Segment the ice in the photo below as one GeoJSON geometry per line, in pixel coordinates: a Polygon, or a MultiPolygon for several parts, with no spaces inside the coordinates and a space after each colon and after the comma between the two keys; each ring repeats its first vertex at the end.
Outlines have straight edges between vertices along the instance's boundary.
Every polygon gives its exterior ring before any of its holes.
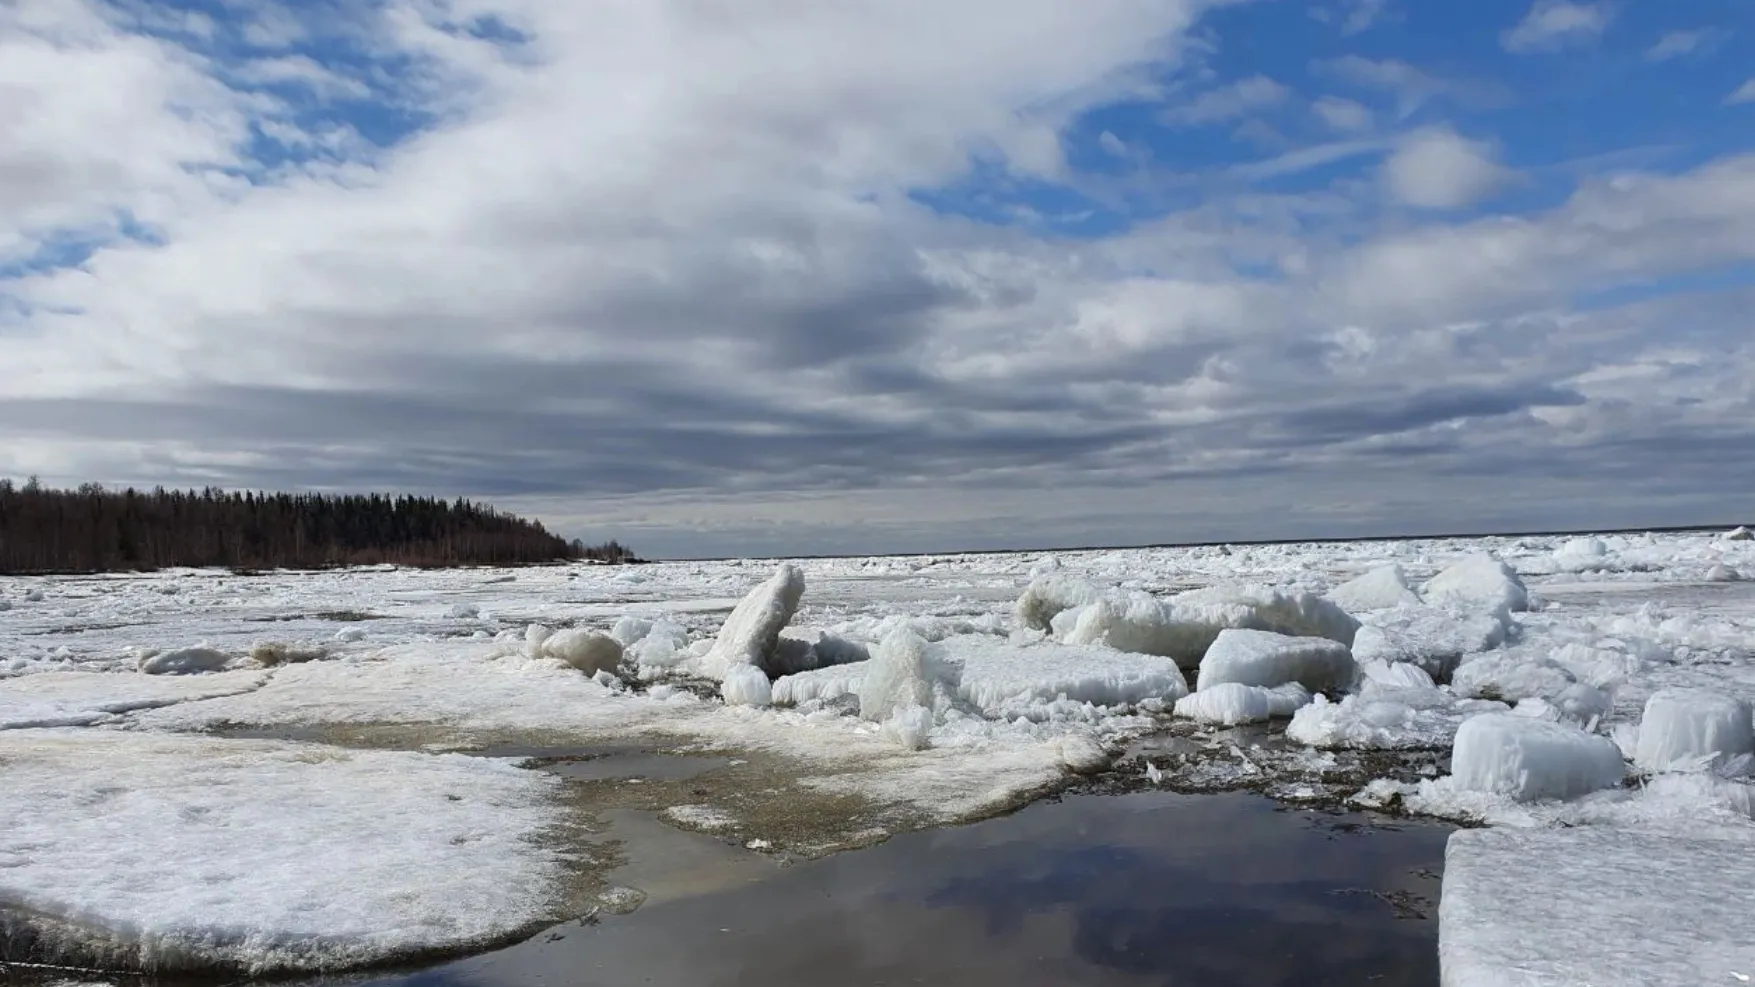
{"type": "Polygon", "coordinates": [[[1434,679],[1418,665],[1403,662],[1391,663],[1380,661],[1359,662],[1360,670],[1369,680],[1387,688],[1412,689],[1428,689],[1435,686],[1434,679]]]}
{"type": "Polygon", "coordinates": [[[1748,541],[1755,540],[1755,533],[1752,533],[1749,528],[1742,526],[1738,526],[1730,531],[1726,532],[1721,536],[1723,540],[1736,542],[1741,541],[1748,541]]]}
{"type": "Polygon", "coordinates": [[[1405,605],[1418,605],[1421,601],[1409,584],[1401,565],[1392,564],[1376,568],[1329,591],[1327,597],[1343,609],[1351,613],[1387,609],[1405,605]]]}
{"type": "Polygon", "coordinates": [[[1107,590],[1090,582],[1052,570],[1036,576],[1018,599],[1014,608],[1018,625],[1048,632],[1055,616],[1064,611],[1094,603],[1103,598],[1107,590]]]}
{"type": "Polygon", "coordinates": [[[541,654],[546,657],[562,661],[589,675],[604,672],[613,673],[621,662],[624,651],[622,644],[609,635],[591,629],[576,628],[560,630],[547,636],[541,646],[541,654]]]}
{"type": "Polygon", "coordinates": [[[76,729],[0,732],[6,792],[0,806],[0,936],[20,946],[35,940],[34,954],[80,965],[123,966],[160,972],[220,968],[244,972],[315,971],[493,944],[563,916],[567,874],[556,845],[558,778],[487,758],[343,749],[293,743],[76,729]]]}
{"type": "Polygon", "coordinates": [[[928,650],[928,643],[908,630],[899,628],[881,642],[867,665],[858,693],[860,713],[865,719],[882,722],[899,711],[914,707],[942,710],[948,708],[957,688],[960,668],[928,650]]]}
{"type": "Polygon", "coordinates": [[[1228,682],[1195,692],[1177,701],[1174,708],[1175,715],[1203,723],[1228,727],[1265,721],[1277,717],[1287,717],[1311,701],[1311,694],[1296,682],[1270,688],[1228,682]]]}
{"type": "Polygon", "coordinates": [[[1478,829],[1453,833],[1447,846],[1439,922],[1441,978],[1445,987],[1682,987],[1746,983],[1755,973],[1755,941],[1749,934],[1749,915],[1755,911],[1755,844],[1746,839],[1709,838],[1672,833],[1583,827],[1558,830],[1478,829]]]}
{"type": "Polygon", "coordinates": [[[1367,613],[1364,624],[1355,636],[1352,648],[1355,659],[1362,662],[1375,660],[1393,663],[1407,662],[1417,665],[1438,681],[1448,680],[1463,656],[1498,648],[1507,642],[1515,625],[1508,610],[1501,608],[1486,613],[1461,611],[1442,607],[1410,607],[1367,613]]]}
{"type": "Polygon", "coordinates": [[[1552,659],[1528,652],[1503,651],[1486,653],[1472,658],[1456,669],[1451,685],[1459,696],[1500,700],[1513,703],[1523,699],[1558,696],[1577,681],[1576,676],[1564,666],[1552,659]]]}
{"type": "Polygon", "coordinates": [[[645,639],[654,630],[655,621],[629,615],[618,619],[609,633],[625,649],[645,639]]]}
{"type": "Polygon", "coordinates": [[[869,660],[822,667],[781,677],[772,684],[772,702],[781,705],[795,705],[858,694],[869,664],[869,660]]]}
{"type": "Polygon", "coordinates": [[[1468,719],[1458,728],[1452,755],[1452,779],[1457,789],[1506,795],[1518,801],[1564,799],[1620,784],[1626,774],[1621,752],[1611,740],[1567,724],[1512,714],[1487,714],[1468,719]]]}
{"type": "Polygon", "coordinates": [[[224,670],[231,662],[234,657],[214,648],[203,645],[162,652],[148,652],[141,657],[138,667],[141,673],[152,675],[183,675],[224,670]]]}
{"type": "Polygon", "coordinates": [[[269,679],[261,670],[239,670],[199,676],[142,676],[137,674],[70,671],[48,672],[0,680],[0,730],[40,727],[88,725],[105,722],[120,714],[182,703],[244,694],[262,687],[269,679]]]}
{"type": "Polygon", "coordinates": [[[1066,620],[1058,621],[1062,641],[1075,645],[1102,644],[1122,651],[1171,657],[1187,671],[1198,667],[1207,651],[1222,631],[1229,629],[1254,629],[1292,635],[1311,635],[1349,644],[1360,624],[1332,602],[1312,594],[1287,592],[1264,586],[1223,586],[1192,591],[1161,599],[1142,592],[1113,592],[1061,616],[1076,615],[1069,629],[1066,620]]]}
{"type": "Polygon", "coordinates": [[[1736,582],[1741,580],[1741,575],[1737,570],[1723,564],[1715,564],[1706,571],[1703,578],[1708,582],[1721,583],[1736,582]]]}
{"type": "Polygon", "coordinates": [[[1346,696],[1334,703],[1319,695],[1310,704],[1296,711],[1286,733],[1287,738],[1309,746],[1327,749],[1371,749],[1394,750],[1439,749],[1450,747],[1460,725],[1469,718],[1485,713],[1507,711],[1504,703],[1475,700],[1461,700],[1439,688],[1383,688],[1368,680],[1360,694],[1346,696]]]}
{"type": "Polygon", "coordinates": [[[1648,698],[1638,732],[1635,763],[1644,770],[1654,772],[1705,767],[1724,767],[1734,756],[1755,754],[1755,722],[1752,718],[1751,704],[1744,700],[1700,689],[1666,689],[1655,692],[1648,698]]]}
{"type": "Polygon", "coordinates": [[[1359,671],[1346,645],[1325,638],[1296,637],[1265,631],[1241,629],[1227,629],[1219,633],[1201,663],[1196,686],[1197,692],[1225,683],[1272,688],[1290,682],[1297,682],[1312,693],[1349,688],[1359,671]]]}
{"type": "Polygon", "coordinates": [[[329,656],[331,650],[323,643],[304,643],[280,641],[260,641],[252,646],[249,653],[249,658],[261,666],[267,667],[321,660],[329,656]]]}
{"type": "Polygon", "coordinates": [[[1126,652],[1095,645],[1075,646],[1049,642],[1019,645],[989,635],[951,637],[928,647],[931,654],[942,663],[961,667],[957,695],[991,715],[1028,715],[1045,705],[1061,701],[1106,706],[1125,706],[1156,698],[1170,703],[1187,694],[1187,682],[1174,659],[1126,652]]]}
{"type": "Polygon", "coordinates": [[[746,664],[770,672],[778,646],[780,633],[795,615],[805,588],[804,573],[796,566],[788,563],[780,565],[768,580],[749,592],[728,616],[711,648],[699,663],[701,672],[707,677],[722,680],[733,665],[746,664]]]}
{"type": "Polygon", "coordinates": [[[762,707],[772,703],[772,689],[768,674],[753,664],[734,663],[726,669],[721,686],[721,694],[728,705],[762,707]]]}
{"type": "Polygon", "coordinates": [[[1452,601],[1481,606],[1489,609],[1503,606],[1513,612],[1531,610],[1530,594],[1519,576],[1501,560],[1488,553],[1477,553],[1441,571],[1424,585],[1423,595],[1428,602],[1452,601]]]}

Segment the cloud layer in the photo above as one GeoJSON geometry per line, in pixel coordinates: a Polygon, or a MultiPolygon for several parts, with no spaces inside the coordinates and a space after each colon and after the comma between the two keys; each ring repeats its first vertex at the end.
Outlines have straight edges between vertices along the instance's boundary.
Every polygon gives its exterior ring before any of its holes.
{"type": "MultiPolygon", "coordinates": [[[[1755,262],[1755,154],[1733,151],[1666,170],[1606,171],[1502,213],[1480,205],[1547,187],[1509,167],[1498,143],[1430,117],[1436,107],[1487,107],[1494,93],[1393,59],[1311,58],[1304,92],[1262,67],[1217,78],[1210,10],[1193,0],[918,0],[881,4],[384,0],[371,5],[247,4],[224,18],[163,5],[25,0],[0,9],[0,473],[56,480],[465,492],[537,512],[571,534],[623,537],[651,554],[884,550],[1172,540],[1717,519],[1749,509],[1753,349],[1747,271],[1755,262]],[[1176,157],[1203,133],[1253,121],[1272,154],[1196,168],[1176,157]],[[1156,138],[1088,122],[1136,105],[1156,138]],[[1094,231],[1053,228],[1095,210],[1110,224],[1094,231]]],[[[1529,52],[1597,33],[1577,4],[1540,3],[1504,35],[1506,48],[1529,52]]],[[[1328,31],[1380,34],[1384,3],[1352,3],[1328,31]]]]}

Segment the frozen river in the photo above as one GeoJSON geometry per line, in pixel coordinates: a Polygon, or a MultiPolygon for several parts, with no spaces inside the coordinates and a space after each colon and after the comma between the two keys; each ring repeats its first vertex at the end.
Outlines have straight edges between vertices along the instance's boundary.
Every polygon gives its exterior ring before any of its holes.
{"type": "MultiPolygon", "coordinates": [[[[1125,845],[1168,866],[1212,820],[1197,793],[1248,791],[1308,817],[1363,807],[1409,819],[1481,825],[1450,840],[1436,963],[1446,984],[1733,983],[1755,972],[1755,941],[1735,918],[1755,902],[1750,784],[1755,661],[1755,542],[1707,534],[1456,540],[928,557],[426,571],[385,569],[249,574],[214,571],[0,579],[0,918],[10,960],[231,975],[323,971],[487,950],[528,938],[540,967],[544,930],[587,914],[610,916],[585,939],[637,960],[632,944],[680,926],[696,898],[766,914],[811,875],[899,867],[897,930],[913,928],[936,859],[948,885],[981,838],[1027,822],[1050,872],[1081,846],[1125,845]],[[692,880],[719,882],[749,870],[763,890],[676,886],[688,869],[640,871],[634,863],[675,838],[721,848],[692,880]],[[1050,804],[967,831],[936,828],[989,818],[1073,788],[1106,806],[1074,813],[1050,804]],[[1650,861],[1653,875],[1620,907],[1591,890],[1625,880],[1626,860],[1650,861]]],[[[1112,882],[1119,903],[1139,901],[1137,881],[1100,859],[1085,896],[1112,882]]],[[[732,954],[752,959],[787,926],[750,926],[732,954]]],[[[1277,853],[1301,840],[1262,822],[1261,839],[1277,853]]],[[[702,956],[668,956],[680,983],[702,956]]],[[[897,973],[942,971],[892,957],[897,973]]],[[[974,887],[1013,865],[970,871],[974,887]]],[[[893,885],[848,876],[873,895],[893,885]]],[[[1347,869],[1345,853],[1311,867],[1347,869]]]]}

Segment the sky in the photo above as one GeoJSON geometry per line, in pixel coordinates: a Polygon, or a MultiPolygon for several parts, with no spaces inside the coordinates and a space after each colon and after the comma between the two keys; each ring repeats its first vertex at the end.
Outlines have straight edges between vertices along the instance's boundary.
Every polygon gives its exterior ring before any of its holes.
{"type": "Polygon", "coordinates": [[[0,0],[0,476],[79,484],[408,492],[480,498],[590,541],[616,537],[650,557],[864,553],[1717,523],[1755,518],[1755,10],[1747,0],[1232,0],[27,0],[0,0]]]}

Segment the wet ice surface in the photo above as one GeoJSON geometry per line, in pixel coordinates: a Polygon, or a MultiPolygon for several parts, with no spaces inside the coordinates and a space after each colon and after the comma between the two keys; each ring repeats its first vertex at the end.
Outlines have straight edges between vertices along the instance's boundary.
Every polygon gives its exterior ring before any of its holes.
{"type": "MultiPolygon", "coordinates": [[[[1075,796],[974,825],[901,836],[881,846],[782,869],[746,870],[704,886],[677,881],[634,914],[563,926],[515,947],[405,977],[373,981],[383,987],[655,984],[659,985],[960,983],[968,985],[1206,983],[1256,984],[1367,983],[1406,987],[1436,984],[1437,874],[1448,826],[1287,809],[1253,796],[1197,797],[1150,793],[1119,797],[1075,796]]],[[[665,849],[687,873],[716,852],[704,836],[665,849]]]]}
{"type": "MultiPolygon", "coordinates": [[[[668,834],[723,841],[762,861],[807,861],[934,826],[985,818],[1057,791],[1259,792],[1290,806],[1368,805],[1395,812],[1593,837],[1755,844],[1746,703],[1755,699],[1755,584],[1726,577],[1755,573],[1755,544],[1697,535],[1366,543],[798,562],[805,595],[778,639],[789,601],[755,601],[735,641],[712,648],[728,613],[776,567],[755,561],[430,572],[382,569],[250,576],[211,571],[0,581],[0,788],[26,793],[0,804],[0,929],[61,955],[173,970],[200,958],[244,972],[462,950],[590,908],[623,912],[655,891],[609,877],[619,859],[668,834]],[[1302,686],[1267,680],[1313,674],[1302,659],[1254,663],[1249,681],[1177,702],[1211,641],[1272,633],[1350,641],[1359,676],[1342,684],[1336,663],[1302,686]],[[379,908],[349,906],[350,861],[430,861],[435,881],[404,865],[379,908]],[[609,634],[626,653],[617,672],[589,675],[557,657],[565,628],[609,634]],[[383,790],[409,804],[440,797],[449,809],[416,826],[358,811],[383,790]],[[229,846],[225,832],[298,833],[286,852],[229,846]],[[478,797],[513,797],[520,807],[516,828],[468,811],[478,797]],[[83,828],[98,806],[121,799],[130,823],[97,836],[83,828]],[[176,893],[150,909],[104,873],[176,893]],[[409,758],[409,787],[361,751],[409,758]],[[580,850],[554,834],[604,834],[638,832],[580,850]],[[497,903],[492,923],[454,907],[468,900],[497,903]],[[94,885],[55,880],[56,866],[101,875],[94,885]],[[1654,694],[1663,736],[1639,733],[1654,694]],[[1373,573],[1342,591],[1352,617],[1320,595],[1373,573]],[[1452,777],[1451,746],[1462,733],[1467,763],[1452,777]],[[446,751],[470,754],[492,767],[438,760],[446,751]]],[[[1581,839],[1572,872],[1534,875],[1528,892],[1561,900],[1598,862],[1581,839]]],[[[1608,950],[1568,968],[1584,979],[1648,974],[1608,950]]],[[[1503,949],[1454,961],[1482,977],[1506,976],[1517,958],[1503,949]]],[[[1713,870],[1703,854],[1697,880],[1649,890],[1675,912],[1713,870]]],[[[1482,882],[1452,889],[1459,916],[1492,914],[1482,882]]],[[[1560,921],[1513,944],[1580,939],[1560,921]]],[[[1457,943],[1495,942],[1490,930],[1459,928],[1457,943]]],[[[1687,875],[1686,853],[1666,865],[1687,875]]]]}

